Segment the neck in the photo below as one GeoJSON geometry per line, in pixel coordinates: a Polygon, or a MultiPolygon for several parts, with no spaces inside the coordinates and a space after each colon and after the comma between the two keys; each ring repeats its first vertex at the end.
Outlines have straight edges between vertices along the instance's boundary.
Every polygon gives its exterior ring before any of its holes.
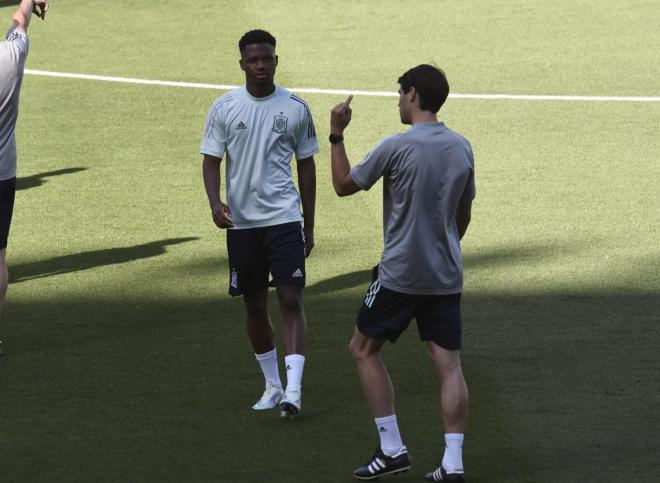
{"type": "Polygon", "coordinates": [[[417,110],[412,113],[411,120],[412,125],[419,123],[437,123],[438,119],[436,114],[429,111],[417,110]]]}
{"type": "Polygon", "coordinates": [[[275,91],[275,84],[273,83],[265,85],[258,85],[246,83],[246,88],[250,95],[256,98],[260,98],[267,97],[275,91]]]}

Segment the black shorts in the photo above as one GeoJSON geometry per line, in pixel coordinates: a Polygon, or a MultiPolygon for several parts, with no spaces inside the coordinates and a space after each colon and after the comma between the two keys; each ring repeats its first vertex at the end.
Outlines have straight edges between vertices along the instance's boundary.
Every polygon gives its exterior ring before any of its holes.
{"type": "Polygon", "coordinates": [[[0,181],[0,249],[3,249],[7,247],[9,232],[12,218],[16,187],[16,178],[11,178],[11,179],[0,181]]]}
{"type": "Polygon", "coordinates": [[[293,222],[284,224],[265,227],[245,229],[231,229],[227,231],[227,245],[230,274],[229,295],[236,296],[265,289],[271,286],[305,286],[305,242],[301,222],[293,222]],[[273,277],[269,283],[269,272],[273,277]]]}
{"type": "Polygon", "coordinates": [[[422,341],[433,341],[444,349],[451,350],[459,350],[461,346],[461,334],[460,293],[447,295],[414,295],[393,291],[381,286],[377,278],[370,286],[364,301],[357,315],[357,326],[361,333],[375,339],[382,339],[386,338],[392,342],[396,342],[401,333],[406,330],[412,319],[416,318],[419,335],[422,341]]]}

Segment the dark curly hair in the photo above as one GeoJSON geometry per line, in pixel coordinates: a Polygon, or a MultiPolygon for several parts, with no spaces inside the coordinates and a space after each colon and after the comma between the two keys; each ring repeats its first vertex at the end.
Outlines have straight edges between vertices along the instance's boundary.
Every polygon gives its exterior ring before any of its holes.
{"type": "Polygon", "coordinates": [[[239,41],[238,45],[239,47],[239,51],[242,53],[247,45],[251,44],[266,43],[270,44],[274,47],[276,47],[276,41],[275,37],[268,32],[264,30],[257,29],[248,32],[243,35],[239,41]]]}

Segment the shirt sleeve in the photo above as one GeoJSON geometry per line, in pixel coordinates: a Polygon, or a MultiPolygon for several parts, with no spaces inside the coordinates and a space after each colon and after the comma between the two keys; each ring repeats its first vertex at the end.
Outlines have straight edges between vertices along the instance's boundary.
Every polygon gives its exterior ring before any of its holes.
{"type": "Polygon", "coordinates": [[[29,44],[27,33],[23,28],[18,27],[8,32],[6,40],[8,48],[15,63],[23,63],[28,54],[29,44]]]}
{"type": "Polygon", "coordinates": [[[461,197],[460,203],[466,203],[472,201],[476,196],[476,189],[474,167],[474,162],[473,153],[471,148],[468,143],[469,163],[471,168],[469,177],[461,197]]]}
{"type": "Polygon", "coordinates": [[[227,139],[225,125],[223,118],[222,107],[220,103],[216,102],[209,111],[205,128],[200,147],[200,153],[222,158],[225,155],[227,139]]]}
{"type": "Polygon", "coordinates": [[[383,140],[372,149],[359,164],[351,169],[350,174],[354,182],[363,190],[369,190],[390,168],[392,161],[393,148],[394,146],[393,137],[388,137],[383,140]]]}
{"type": "Polygon", "coordinates": [[[319,146],[311,113],[308,107],[304,105],[295,134],[295,153],[296,159],[305,159],[319,152],[319,146]]]}

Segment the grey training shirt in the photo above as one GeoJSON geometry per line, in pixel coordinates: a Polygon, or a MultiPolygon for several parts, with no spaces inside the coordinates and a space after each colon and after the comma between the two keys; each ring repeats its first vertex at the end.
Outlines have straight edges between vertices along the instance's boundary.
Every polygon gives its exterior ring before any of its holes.
{"type": "Polygon", "coordinates": [[[16,177],[16,162],[17,158],[15,136],[15,129],[18,113],[19,96],[25,62],[28,51],[28,40],[27,33],[21,28],[17,28],[8,34],[7,39],[0,43],[0,181],[16,177]]]}
{"type": "Polygon", "coordinates": [[[475,197],[474,162],[471,147],[467,140],[441,123],[416,123],[406,132],[393,135],[384,139],[349,173],[360,188],[368,190],[383,176],[383,204],[384,248],[379,268],[379,279],[382,286],[398,292],[425,295],[461,293],[463,286],[463,268],[459,237],[455,217],[459,203],[471,201],[475,197]]]}

